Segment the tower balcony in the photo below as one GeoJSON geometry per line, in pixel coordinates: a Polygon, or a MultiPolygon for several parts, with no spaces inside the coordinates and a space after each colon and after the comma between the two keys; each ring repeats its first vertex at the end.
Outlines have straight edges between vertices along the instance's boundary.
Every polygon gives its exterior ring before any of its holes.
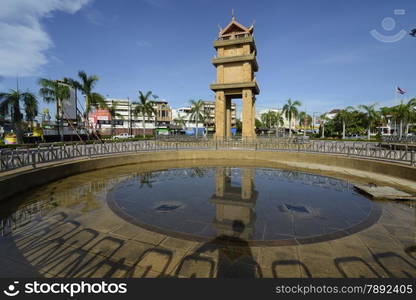
{"type": "Polygon", "coordinates": [[[227,46],[241,44],[251,44],[255,49],[255,41],[253,36],[251,35],[245,35],[242,37],[238,37],[227,39],[219,39],[215,41],[214,42],[214,48],[224,47],[227,46]]]}
{"type": "Polygon", "coordinates": [[[241,91],[243,89],[252,89],[254,94],[259,94],[260,92],[259,88],[256,81],[254,80],[255,81],[246,82],[226,83],[215,83],[210,85],[211,90],[215,92],[217,91],[226,90],[237,90],[241,91]]]}
{"type": "Polygon", "coordinates": [[[221,57],[216,57],[212,59],[212,62],[214,66],[220,65],[223,64],[238,62],[251,62],[253,67],[253,71],[256,72],[258,71],[258,66],[255,54],[255,52],[252,52],[254,53],[248,55],[221,57]]]}

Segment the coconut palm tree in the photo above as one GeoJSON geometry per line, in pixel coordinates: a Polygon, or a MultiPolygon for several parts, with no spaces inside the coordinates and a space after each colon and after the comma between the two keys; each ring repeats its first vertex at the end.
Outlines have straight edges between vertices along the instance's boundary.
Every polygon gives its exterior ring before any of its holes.
{"type": "Polygon", "coordinates": [[[119,102],[117,101],[112,101],[110,107],[108,107],[108,111],[111,117],[111,135],[114,135],[114,132],[115,118],[118,117],[122,119],[123,119],[123,117],[119,112],[118,114],[117,109],[119,102]]]}
{"type": "Polygon", "coordinates": [[[278,137],[279,127],[284,125],[283,113],[280,111],[276,111],[275,114],[276,124],[275,122],[276,130],[276,137],[278,137]]]}
{"type": "Polygon", "coordinates": [[[183,116],[179,116],[173,120],[175,124],[181,126],[182,128],[183,129],[186,125],[186,121],[183,116]]]}
{"type": "Polygon", "coordinates": [[[347,106],[347,107],[341,110],[340,110],[338,114],[342,122],[342,139],[345,139],[346,135],[346,126],[349,121],[350,121],[351,117],[351,113],[353,109],[353,107],[351,106],[347,106]]]}
{"type": "Polygon", "coordinates": [[[93,92],[94,87],[99,79],[97,75],[88,76],[85,71],[81,70],[78,73],[78,77],[80,78],[80,82],[69,78],[65,78],[64,81],[68,83],[77,89],[81,91],[85,98],[85,117],[87,120],[88,115],[92,108],[106,108],[105,98],[101,94],[93,92]]]}
{"type": "Polygon", "coordinates": [[[400,104],[394,107],[395,114],[397,119],[399,122],[399,138],[401,139],[403,136],[403,127],[406,123],[409,118],[410,114],[410,108],[408,104],[403,102],[403,100],[401,100],[400,104]]]}
{"type": "Polygon", "coordinates": [[[359,108],[363,110],[366,116],[367,126],[367,137],[369,141],[371,137],[371,128],[374,123],[378,120],[380,119],[380,115],[378,111],[376,111],[375,106],[378,104],[376,103],[375,103],[371,105],[359,105],[359,108]]]}
{"type": "Polygon", "coordinates": [[[63,127],[63,111],[62,109],[64,101],[68,100],[70,96],[69,85],[63,84],[56,80],[51,80],[43,78],[40,78],[38,82],[41,87],[39,93],[45,102],[49,104],[54,102],[56,105],[56,113],[58,124],[58,133],[62,141],[64,140],[63,127]]]}
{"type": "Polygon", "coordinates": [[[297,117],[298,113],[298,111],[297,107],[302,105],[300,101],[291,101],[293,100],[289,98],[287,101],[287,102],[283,107],[282,113],[284,113],[286,118],[289,120],[289,137],[293,136],[292,135],[292,119],[297,117]]]}
{"type": "Polygon", "coordinates": [[[321,128],[321,138],[325,138],[325,124],[329,119],[326,113],[322,114],[321,114],[319,118],[320,118],[321,128]]]}
{"type": "Polygon", "coordinates": [[[190,118],[191,120],[195,120],[196,126],[195,136],[197,139],[198,135],[198,125],[200,120],[204,120],[204,102],[201,100],[196,100],[198,101],[192,100],[190,100],[190,108],[191,108],[189,112],[190,118]]]}
{"type": "Polygon", "coordinates": [[[38,114],[38,102],[36,98],[29,97],[24,100],[25,119],[29,124],[29,128],[32,128],[33,122],[35,118],[38,114]]]}
{"type": "Polygon", "coordinates": [[[299,126],[303,126],[303,136],[306,136],[306,132],[307,124],[311,124],[312,117],[305,112],[304,111],[299,114],[299,126]]]}
{"type": "Polygon", "coordinates": [[[24,110],[33,112],[34,103],[37,103],[36,97],[33,93],[29,92],[22,92],[18,89],[14,90],[13,89],[6,93],[0,93],[0,112],[4,117],[10,114],[12,126],[16,134],[17,143],[22,145],[23,141],[23,134],[22,125],[23,115],[20,109],[20,102],[23,102],[24,110]]]}
{"type": "MultiPolygon", "coordinates": [[[[154,118],[155,134],[156,132],[157,127],[158,129],[157,122],[157,118],[158,116],[156,111],[154,118]]],[[[159,97],[158,95],[152,94],[152,98],[153,97],[152,103],[156,103],[158,101],[159,97]]]]}
{"type": "Polygon", "coordinates": [[[139,91],[139,100],[138,102],[134,102],[135,106],[133,110],[133,115],[137,118],[138,115],[142,115],[143,139],[146,135],[145,130],[146,132],[146,123],[145,121],[146,117],[151,118],[153,114],[156,115],[156,112],[153,106],[153,104],[150,100],[150,96],[152,95],[152,91],[148,91],[145,95],[142,91],[139,91]]]}

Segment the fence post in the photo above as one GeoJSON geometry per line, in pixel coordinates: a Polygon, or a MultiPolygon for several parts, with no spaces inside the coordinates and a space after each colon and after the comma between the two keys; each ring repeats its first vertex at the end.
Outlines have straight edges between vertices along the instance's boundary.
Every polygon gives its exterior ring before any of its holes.
{"type": "Polygon", "coordinates": [[[410,162],[411,166],[414,166],[416,164],[415,159],[415,152],[413,149],[411,152],[411,158],[410,162]]]}
{"type": "Polygon", "coordinates": [[[34,151],[31,152],[32,166],[34,168],[36,168],[36,152],[34,151]]]}
{"type": "Polygon", "coordinates": [[[88,147],[88,155],[90,159],[92,155],[91,154],[91,147],[88,147]]]}

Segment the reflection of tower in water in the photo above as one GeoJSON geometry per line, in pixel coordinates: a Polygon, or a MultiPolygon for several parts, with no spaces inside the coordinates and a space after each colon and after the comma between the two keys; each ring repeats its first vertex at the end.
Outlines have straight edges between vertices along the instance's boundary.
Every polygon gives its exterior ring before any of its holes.
{"type": "Polygon", "coordinates": [[[218,236],[224,235],[229,236],[233,236],[234,232],[233,227],[233,223],[236,221],[242,222],[245,226],[244,231],[241,233],[240,238],[246,240],[251,240],[254,234],[255,214],[255,207],[258,193],[254,188],[253,168],[241,168],[241,186],[232,186],[231,170],[230,168],[218,167],[216,170],[215,182],[216,190],[215,194],[212,196],[211,201],[216,207],[216,216],[213,223],[217,231],[218,236]]]}

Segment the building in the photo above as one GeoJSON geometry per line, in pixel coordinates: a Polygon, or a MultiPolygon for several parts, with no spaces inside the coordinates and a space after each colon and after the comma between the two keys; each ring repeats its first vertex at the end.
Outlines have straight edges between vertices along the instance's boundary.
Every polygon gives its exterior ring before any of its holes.
{"type": "MultiPolygon", "coordinates": [[[[207,129],[208,133],[212,133],[215,132],[215,120],[216,112],[215,101],[204,101],[204,107],[203,109],[204,113],[204,120],[199,120],[198,125],[200,132],[202,128],[207,129]]],[[[196,127],[196,121],[190,117],[191,107],[181,107],[173,110],[173,119],[176,125],[183,125],[177,120],[183,120],[183,124],[185,128],[189,131],[194,131],[196,127]]],[[[235,103],[232,103],[231,108],[231,124],[232,128],[236,128],[236,107],[235,103]]]]}
{"type": "Polygon", "coordinates": [[[338,109],[334,109],[332,110],[326,114],[327,118],[331,120],[335,118],[339,113],[342,110],[338,109]]]}
{"type": "Polygon", "coordinates": [[[172,122],[172,110],[167,101],[163,100],[153,100],[155,101],[151,101],[156,112],[156,123],[158,128],[161,127],[168,127],[172,122]]]}
{"type": "Polygon", "coordinates": [[[154,134],[155,130],[162,129],[168,130],[168,128],[172,121],[172,110],[166,100],[151,101],[156,113],[149,116],[134,115],[134,110],[137,105],[128,99],[106,98],[105,102],[108,107],[116,107],[113,118],[107,109],[97,109],[90,113],[89,118],[90,125],[104,135],[127,133],[135,135],[143,134],[143,118],[144,120],[145,134],[150,135],[154,134]]]}
{"type": "MultiPolygon", "coordinates": [[[[216,113],[215,106],[215,101],[204,101],[204,109],[205,119],[206,125],[208,132],[214,132],[215,130],[215,117],[216,113]]],[[[231,103],[231,130],[234,131],[233,128],[236,128],[236,105],[235,103],[231,103]]]]}

